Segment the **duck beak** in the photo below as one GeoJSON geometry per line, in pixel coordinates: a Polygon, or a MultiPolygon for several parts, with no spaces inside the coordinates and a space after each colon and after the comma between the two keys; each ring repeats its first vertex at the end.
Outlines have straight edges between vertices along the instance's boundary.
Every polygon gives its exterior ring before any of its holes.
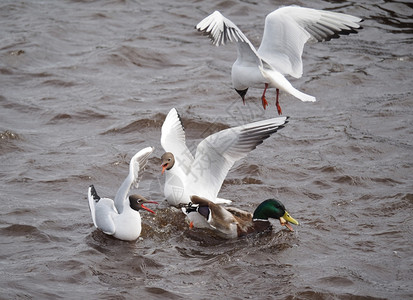
{"type": "MultiPolygon", "coordinates": [[[[154,214],[156,213],[152,210],[148,208],[142,204],[141,205],[142,209],[144,209],[154,214]]],[[[145,201],[145,203],[159,204],[157,202],[153,201],[145,201]]]]}
{"type": "Polygon", "coordinates": [[[290,231],[294,231],[292,227],[289,223],[289,222],[296,225],[300,225],[299,224],[295,219],[291,217],[287,211],[286,211],[284,215],[280,219],[280,223],[282,226],[286,226],[290,231]]]}

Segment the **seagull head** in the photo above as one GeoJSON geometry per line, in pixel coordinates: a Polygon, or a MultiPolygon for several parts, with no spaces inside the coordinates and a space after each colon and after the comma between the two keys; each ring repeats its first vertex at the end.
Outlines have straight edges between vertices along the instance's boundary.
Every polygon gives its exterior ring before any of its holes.
{"type": "Polygon", "coordinates": [[[144,205],[144,203],[147,203],[158,204],[158,203],[154,201],[150,201],[143,197],[144,196],[134,194],[129,196],[130,207],[135,210],[138,211],[141,209],[143,209],[155,214],[155,212],[144,205]]]}
{"type": "Polygon", "coordinates": [[[165,171],[166,170],[170,170],[173,166],[175,162],[175,160],[174,156],[171,152],[167,152],[163,154],[161,158],[162,162],[161,166],[162,168],[162,175],[165,171]]]}
{"type": "Polygon", "coordinates": [[[239,94],[242,99],[244,104],[245,104],[245,96],[248,90],[248,88],[247,88],[243,90],[241,90],[235,89],[238,94],[239,94]]]}

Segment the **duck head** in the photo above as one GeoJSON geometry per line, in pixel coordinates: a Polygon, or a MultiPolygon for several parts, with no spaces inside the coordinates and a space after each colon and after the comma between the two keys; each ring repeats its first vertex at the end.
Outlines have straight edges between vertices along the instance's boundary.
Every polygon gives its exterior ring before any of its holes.
{"type": "Polygon", "coordinates": [[[166,170],[170,170],[173,166],[175,162],[175,160],[174,155],[170,152],[165,152],[161,157],[162,162],[161,166],[162,168],[162,175],[165,171],[166,170]]]}
{"type": "Polygon", "coordinates": [[[149,203],[158,204],[158,203],[154,201],[150,201],[146,199],[142,196],[134,194],[129,196],[130,207],[135,210],[138,211],[141,209],[144,209],[154,214],[155,214],[155,212],[144,205],[144,203],[149,203]]]}
{"type": "Polygon", "coordinates": [[[289,230],[294,231],[289,222],[296,225],[300,224],[293,218],[292,218],[286,210],[284,205],[278,200],[274,199],[269,199],[264,201],[258,206],[254,212],[253,216],[253,220],[267,220],[270,218],[279,219],[281,225],[286,226],[289,230]]]}

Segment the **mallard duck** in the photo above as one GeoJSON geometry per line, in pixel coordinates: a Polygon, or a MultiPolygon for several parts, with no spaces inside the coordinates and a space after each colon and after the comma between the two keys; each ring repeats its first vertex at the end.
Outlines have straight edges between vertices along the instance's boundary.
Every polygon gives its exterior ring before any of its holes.
{"type": "Polygon", "coordinates": [[[235,162],[244,157],[272,134],[284,127],[288,118],[282,117],[265,120],[226,129],[213,134],[209,136],[199,143],[194,157],[186,146],[184,129],[178,112],[173,107],[168,114],[162,126],[161,144],[165,151],[161,158],[162,162],[161,167],[166,176],[164,190],[165,197],[170,205],[176,206],[187,205],[190,201],[190,195],[196,195],[206,198],[215,203],[230,203],[230,200],[218,198],[218,193],[228,172],[235,162]]]}
{"type": "Polygon", "coordinates": [[[156,203],[158,202],[150,201],[139,195],[133,195],[127,196],[132,185],[137,188],[148,159],[154,148],[148,146],[133,156],[130,162],[129,171],[128,175],[117,192],[114,200],[107,198],[101,198],[97,193],[93,185],[89,186],[88,195],[89,206],[95,227],[101,230],[106,234],[111,235],[119,239],[129,241],[135,240],[140,236],[141,230],[141,219],[139,210],[143,209],[155,214],[155,212],[145,206],[144,203],[156,203]]]}
{"type": "Polygon", "coordinates": [[[316,101],[315,97],[303,93],[294,88],[283,75],[287,74],[299,79],[303,72],[302,56],[304,45],[308,40],[319,41],[327,40],[351,33],[357,33],[356,29],[362,28],[358,23],[363,19],[345,14],[295,6],[285,6],[272,12],[266,16],[264,31],[260,47],[256,50],[250,41],[236,25],[217,11],[208,16],[196,25],[197,30],[209,36],[216,46],[223,45],[228,42],[237,42],[238,57],[232,67],[232,79],[233,87],[241,97],[245,105],[245,96],[249,87],[265,87],[261,99],[264,110],[268,104],[265,95],[267,88],[276,88],[276,104],[278,113],[283,114],[279,102],[279,90],[284,91],[303,101],[316,101]]]}
{"type": "Polygon", "coordinates": [[[187,216],[190,223],[190,227],[207,228],[211,229],[220,236],[229,239],[244,236],[253,233],[261,232],[271,228],[271,224],[268,218],[278,219],[281,225],[287,227],[290,231],[294,231],[289,223],[297,225],[299,224],[286,210],[284,205],[278,200],[274,199],[268,199],[259,204],[253,214],[233,207],[225,207],[214,203],[204,198],[196,196],[191,196],[191,202],[187,207],[183,207],[182,210],[187,216]]]}

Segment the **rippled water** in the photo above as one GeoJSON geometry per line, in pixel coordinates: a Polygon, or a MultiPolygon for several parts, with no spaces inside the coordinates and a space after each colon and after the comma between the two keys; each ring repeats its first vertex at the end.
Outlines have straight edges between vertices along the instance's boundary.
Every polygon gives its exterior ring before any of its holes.
{"type": "Polygon", "coordinates": [[[265,15],[282,4],[310,5],[305,1],[130,1],[2,1],[0,5],[0,121],[1,255],[0,294],[3,299],[54,299],[58,298],[133,299],[241,299],[245,298],[276,299],[408,299],[413,297],[412,149],[413,108],[412,83],[413,5],[408,1],[312,1],[311,7],[347,13],[365,18],[360,34],[307,46],[304,55],[304,77],[292,82],[295,87],[318,98],[316,103],[304,103],[281,93],[282,112],[290,117],[290,123],[234,167],[224,183],[220,197],[233,199],[236,207],[252,211],[259,202],[272,196],[280,199],[301,224],[293,234],[275,225],[271,233],[230,241],[221,240],[207,232],[188,228],[180,211],[169,207],[163,199],[159,157],[163,152],[159,142],[161,125],[169,109],[176,106],[182,117],[191,149],[208,134],[227,127],[276,116],[274,89],[267,94],[270,106],[265,112],[260,106],[260,89],[249,89],[246,107],[231,87],[230,68],[237,55],[234,44],[217,48],[195,31],[194,25],[217,8],[239,25],[256,46],[260,42],[265,15]],[[104,235],[93,227],[86,198],[87,187],[93,183],[101,196],[113,197],[127,172],[129,160],[134,153],[149,145],[157,147],[140,186],[142,194],[160,202],[155,216],[143,213],[143,234],[137,242],[123,242],[104,235]]]}

